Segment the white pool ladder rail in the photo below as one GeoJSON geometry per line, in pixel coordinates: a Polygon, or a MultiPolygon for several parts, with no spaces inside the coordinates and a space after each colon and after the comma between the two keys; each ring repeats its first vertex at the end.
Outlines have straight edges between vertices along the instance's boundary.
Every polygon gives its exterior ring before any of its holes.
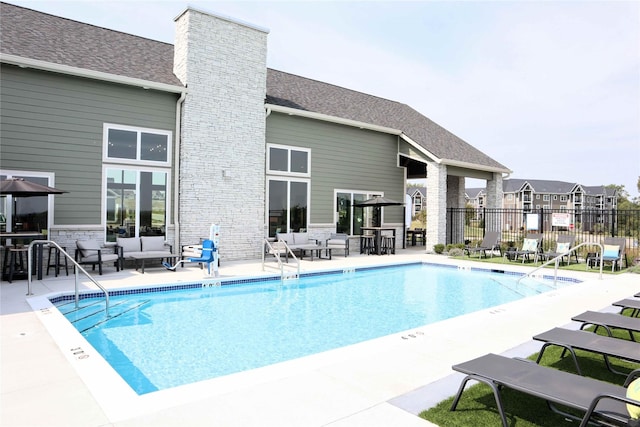
{"type": "Polygon", "coordinates": [[[266,238],[263,239],[262,258],[262,270],[265,271],[265,268],[274,268],[280,270],[281,280],[296,279],[300,277],[300,264],[298,259],[288,245],[283,241],[270,241],[266,238]],[[277,265],[270,264],[265,262],[266,257],[270,254],[273,255],[277,262],[277,265]],[[282,261],[282,257],[283,253],[292,263],[282,261]]]}

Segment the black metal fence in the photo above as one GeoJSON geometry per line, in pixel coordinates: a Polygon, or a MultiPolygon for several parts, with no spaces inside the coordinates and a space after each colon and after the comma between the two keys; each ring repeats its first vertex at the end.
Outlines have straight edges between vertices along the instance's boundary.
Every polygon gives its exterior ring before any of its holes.
{"type": "MultiPolygon", "coordinates": [[[[572,210],[540,209],[526,211],[521,209],[496,209],[450,208],[447,212],[447,244],[474,243],[482,240],[486,230],[501,231],[501,246],[505,249],[511,246],[519,247],[528,233],[543,233],[543,250],[555,249],[555,245],[558,235],[574,235],[576,245],[586,242],[603,243],[604,237],[626,237],[625,251],[630,263],[640,257],[640,210],[572,210]]],[[[583,251],[579,251],[579,256],[584,256],[588,252],[593,252],[594,248],[584,247],[583,251]]]]}

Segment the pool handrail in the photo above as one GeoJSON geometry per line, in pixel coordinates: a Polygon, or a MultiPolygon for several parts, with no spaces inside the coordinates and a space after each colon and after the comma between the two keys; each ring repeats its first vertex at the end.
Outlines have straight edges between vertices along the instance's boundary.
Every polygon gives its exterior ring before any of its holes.
{"type": "Polygon", "coordinates": [[[55,241],[49,240],[34,240],[29,244],[28,259],[28,289],[27,295],[33,295],[31,290],[32,276],[32,270],[31,266],[33,261],[33,253],[32,249],[34,245],[42,245],[47,244],[52,245],[58,249],[62,255],[74,265],[75,279],[75,290],[74,294],[75,298],[75,305],[77,309],[79,305],[79,271],[83,272],[105,295],[105,311],[107,318],[109,315],[109,294],[105,287],[103,286],[96,280],[72,257],[59,245],[55,241]]]}
{"type": "Polygon", "coordinates": [[[296,268],[295,278],[300,278],[300,264],[298,259],[285,241],[270,242],[268,238],[263,239],[262,258],[262,270],[265,271],[265,267],[275,268],[279,268],[281,276],[281,280],[285,280],[285,273],[284,271],[285,267],[290,268],[296,268]],[[270,252],[277,259],[278,267],[271,266],[265,263],[265,255],[270,252]],[[287,254],[287,258],[291,257],[295,262],[295,266],[288,263],[283,263],[280,257],[280,252],[284,249],[287,254]],[[278,248],[274,248],[272,244],[277,242],[278,248]]]}
{"type": "MultiPolygon", "coordinates": [[[[559,264],[559,260],[568,255],[572,252],[583,246],[590,246],[595,245],[600,248],[600,254],[599,259],[602,260],[603,245],[599,243],[593,242],[585,242],[571,248],[567,251],[545,262],[538,267],[517,279],[516,283],[518,283],[523,279],[530,276],[537,271],[550,264],[555,262],[554,275],[554,287],[557,282],[557,275],[559,264]]],[[[600,261],[600,268],[599,279],[602,280],[603,265],[600,261]]]]}

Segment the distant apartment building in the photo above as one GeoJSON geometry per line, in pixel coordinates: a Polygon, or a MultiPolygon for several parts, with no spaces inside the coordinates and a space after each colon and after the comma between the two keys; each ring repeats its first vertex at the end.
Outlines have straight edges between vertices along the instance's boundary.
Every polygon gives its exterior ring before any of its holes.
{"type": "Polygon", "coordinates": [[[580,184],[560,181],[521,179],[503,180],[503,208],[521,209],[528,211],[536,209],[571,210],[610,209],[617,208],[617,191],[603,186],[585,186],[580,184]]]}
{"type": "Polygon", "coordinates": [[[422,210],[426,209],[426,187],[410,187],[406,189],[406,194],[410,196],[412,201],[412,216],[417,215],[422,210]]]}
{"type": "MultiPolygon", "coordinates": [[[[562,213],[566,212],[572,215],[571,224],[580,224],[584,230],[591,230],[597,224],[608,224],[610,215],[607,211],[617,208],[617,190],[601,186],[585,186],[581,184],[560,181],[523,179],[509,179],[503,181],[503,196],[502,209],[521,210],[525,213],[533,213],[544,210],[562,213]]],[[[482,211],[485,206],[486,193],[484,188],[466,188],[465,193],[467,204],[476,209],[476,219],[482,219],[482,211]]]]}
{"type": "Polygon", "coordinates": [[[465,193],[466,205],[474,208],[480,210],[486,206],[486,190],[483,188],[466,188],[465,193]]]}

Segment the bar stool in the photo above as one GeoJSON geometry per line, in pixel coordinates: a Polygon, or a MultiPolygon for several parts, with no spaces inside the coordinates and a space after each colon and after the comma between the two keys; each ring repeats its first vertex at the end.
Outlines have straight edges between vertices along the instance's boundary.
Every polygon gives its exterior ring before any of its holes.
{"type": "Polygon", "coordinates": [[[374,236],[372,235],[361,235],[360,238],[360,252],[361,254],[365,253],[369,255],[370,254],[374,251],[374,236]]]}
{"type": "MultiPolygon", "coordinates": [[[[59,248],[50,244],[48,247],[48,255],[47,270],[46,274],[49,275],[49,271],[52,266],[55,272],[55,277],[58,277],[61,267],[65,267],[65,272],[67,276],[69,275],[68,270],[68,261],[66,256],[64,256],[64,265],[61,261],[61,252],[59,248]],[[52,264],[52,253],[53,251],[54,258],[52,264]]],[[[62,247],[61,248],[66,252],[66,247],[62,247]]]]}
{"type": "Polygon", "coordinates": [[[24,260],[25,256],[28,257],[28,247],[22,246],[5,246],[5,251],[3,269],[3,277],[6,277],[8,282],[12,284],[13,277],[16,272],[20,271],[24,271],[24,260]],[[16,267],[19,267],[19,270],[16,270],[16,267]],[[8,268],[8,274],[6,273],[8,268]]]}
{"type": "Polygon", "coordinates": [[[392,253],[395,254],[395,239],[393,236],[389,236],[383,235],[382,237],[381,235],[382,241],[382,253],[384,253],[388,255],[392,253]]]}

